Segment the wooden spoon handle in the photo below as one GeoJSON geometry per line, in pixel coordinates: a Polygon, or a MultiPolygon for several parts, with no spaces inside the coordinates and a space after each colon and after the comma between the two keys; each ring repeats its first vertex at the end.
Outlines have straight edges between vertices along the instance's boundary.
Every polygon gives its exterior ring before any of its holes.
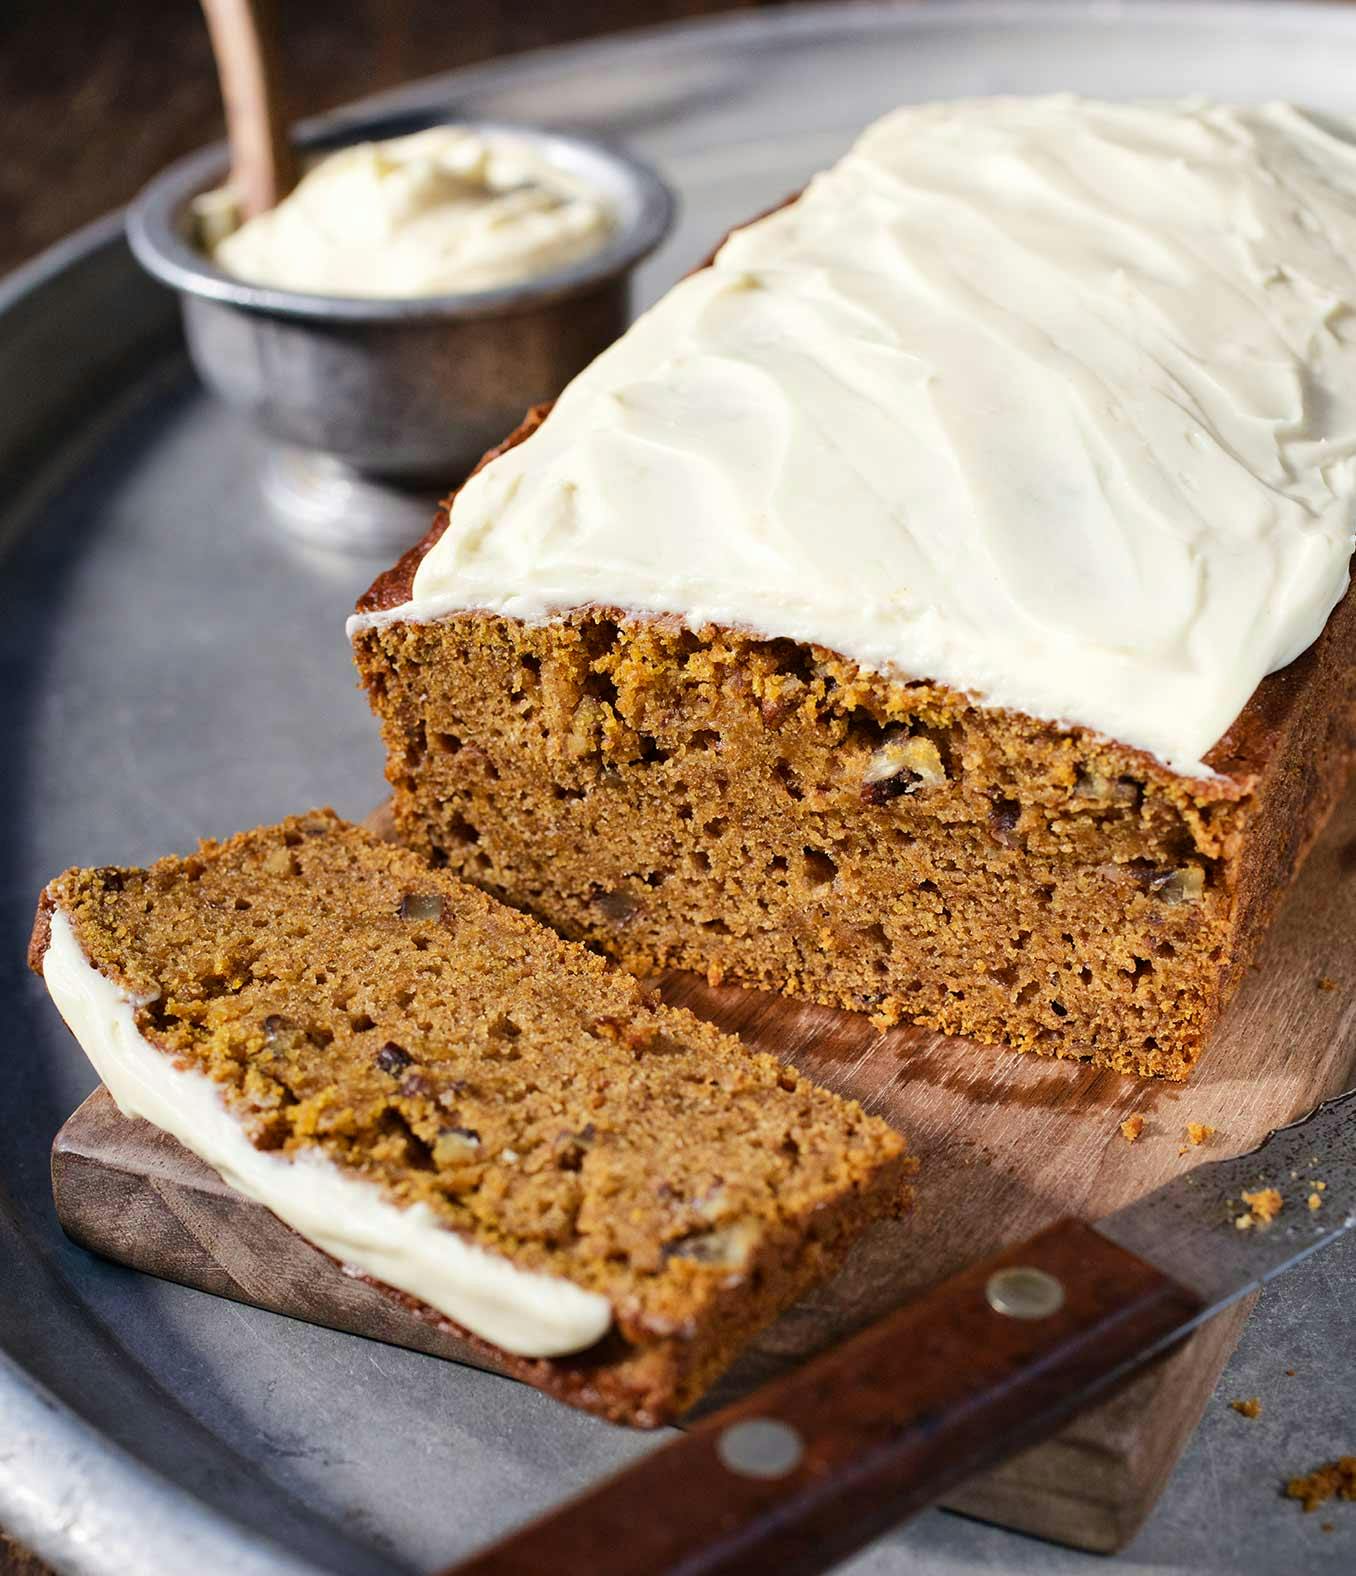
{"type": "Polygon", "coordinates": [[[224,104],[232,162],[230,180],[245,219],[274,207],[297,184],[297,163],[289,138],[281,88],[281,54],[273,0],[201,0],[211,39],[224,104]]]}
{"type": "Polygon", "coordinates": [[[762,1576],[805,1576],[825,1569],[930,1503],[976,1471],[1052,1433],[1070,1414],[1186,1328],[1202,1309],[1194,1295],[1081,1222],[1066,1220],[1019,1247],[964,1272],[779,1381],[698,1424],[684,1436],[576,1500],[456,1568],[457,1576],[624,1576],[762,1576]],[[1040,1313],[1042,1295],[1059,1305],[1040,1313]]]}

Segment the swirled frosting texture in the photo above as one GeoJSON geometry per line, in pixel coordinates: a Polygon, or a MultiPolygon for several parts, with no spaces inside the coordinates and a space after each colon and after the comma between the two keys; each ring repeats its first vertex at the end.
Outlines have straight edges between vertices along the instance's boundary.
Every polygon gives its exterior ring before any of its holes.
{"type": "Polygon", "coordinates": [[[351,145],[318,160],[283,202],[237,226],[231,190],[208,193],[196,203],[199,227],[214,259],[224,270],[251,282],[312,293],[397,299],[494,288],[553,271],[602,248],[615,224],[604,198],[541,154],[528,140],[512,134],[445,125],[389,140],[351,145]]]}
{"type": "Polygon", "coordinates": [[[1356,480],[1356,131],[1285,105],[1111,104],[1056,97],[963,102],[902,109],[876,124],[793,204],[733,234],[711,265],[683,281],[571,384],[539,431],[480,472],[457,497],[446,532],[420,565],[404,617],[478,606],[533,620],[591,601],[820,643],[878,671],[945,681],[988,704],[1098,730],[1193,775],[1265,676],[1312,643],[1347,585],[1356,480]]]}

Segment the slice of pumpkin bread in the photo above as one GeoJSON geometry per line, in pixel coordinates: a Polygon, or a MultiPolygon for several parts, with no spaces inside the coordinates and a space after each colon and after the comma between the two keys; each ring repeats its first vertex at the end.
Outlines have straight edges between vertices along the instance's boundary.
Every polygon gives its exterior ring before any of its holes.
{"type": "Polygon", "coordinates": [[[498,1364],[564,1400],[617,1420],[651,1426],[688,1408],[762,1325],[837,1267],[860,1228],[905,1204],[909,1164],[903,1140],[884,1123],[684,1011],[665,1007],[633,977],[410,853],[320,810],[140,869],[68,870],[44,891],[30,959],[123,1110],[157,1122],[326,1252],[495,1349],[498,1364]]]}

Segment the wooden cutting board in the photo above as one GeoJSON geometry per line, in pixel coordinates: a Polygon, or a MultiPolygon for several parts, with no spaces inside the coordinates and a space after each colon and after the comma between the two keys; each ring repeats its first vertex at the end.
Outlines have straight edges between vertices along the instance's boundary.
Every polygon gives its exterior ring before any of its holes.
{"type": "MultiPolygon", "coordinates": [[[[718,1388],[713,1402],[732,1399],[975,1259],[1030,1235],[1067,1212],[1098,1218],[1200,1161],[1250,1148],[1266,1134],[1352,1082],[1356,1070],[1356,802],[1354,791],[1335,814],[1279,915],[1259,960],[1189,1085],[1141,1082],[1083,1065],[993,1050],[910,1027],[879,1033],[862,1017],[673,974],[661,981],[664,996],[802,1068],[818,1081],[857,1098],[908,1134],[921,1163],[914,1214],[868,1233],[837,1280],[806,1299],[760,1337],[718,1388]],[[1186,1123],[1211,1124],[1217,1132],[1204,1148],[1189,1145],[1186,1123]],[[1134,1113],[1144,1117],[1143,1134],[1133,1145],[1121,1135],[1120,1123],[1134,1113]]],[[[480,1366],[484,1360],[365,1283],[351,1277],[257,1206],[240,1199],[209,1168],[148,1124],[123,1118],[101,1088],[71,1117],[53,1145],[53,1186],[61,1224],[79,1244],[137,1269],[289,1315],[480,1366]]],[[[1147,1514],[1204,1409],[1248,1312],[1240,1306],[1222,1315],[1058,1437],[966,1485],[948,1503],[984,1519],[1080,1547],[1109,1553],[1127,1543],[1147,1514]]],[[[1304,1207],[1298,1189],[1286,1205],[1304,1207]]]]}

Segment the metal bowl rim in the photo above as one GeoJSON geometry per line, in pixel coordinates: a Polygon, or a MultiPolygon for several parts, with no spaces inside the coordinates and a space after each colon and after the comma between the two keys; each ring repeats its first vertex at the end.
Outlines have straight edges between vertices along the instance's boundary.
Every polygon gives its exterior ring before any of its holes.
{"type": "Polygon", "coordinates": [[[128,206],[125,231],[133,254],[148,273],[186,296],[262,314],[321,322],[388,325],[497,316],[533,309],[578,294],[624,275],[663,242],[676,216],[677,198],[655,169],[604,138],[539,125],[426,110],[376,112],[365,116],[342,113],[305,122],[295,132],[296,146],[305,153],[331,151],[357,142],[395,137],[440,125],[455,125],[520,137],[557,153],[564,152],[572,164],[604,172],[604,193],[618,203],[621,223],[613,236],[602,248],[561,268],[509,284],[481,290],[392,299],[310,293],[251,283],[225,273],[186,239],[181,225],[189,201],[224,180],[230,159],[224,142],[184,156],[154,177],[128,206]]]}

